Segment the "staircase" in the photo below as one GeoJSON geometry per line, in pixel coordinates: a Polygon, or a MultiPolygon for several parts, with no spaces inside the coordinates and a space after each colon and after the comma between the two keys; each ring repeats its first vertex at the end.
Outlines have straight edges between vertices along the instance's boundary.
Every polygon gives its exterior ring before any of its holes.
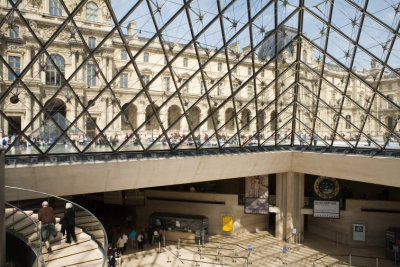
{"type": "MultiPolygon", "coordinates": [[[[76,226],[75,231],[77,238],[77,243],[66,244],[65,239],[60,232],[62,226],[58,223],[64,212],[56,211],[56,220],[57,222],[55,226],[58,233],[56,237],[50,240],[53,252],[49,254],[44,246],[38,260],[37,267],[44,265],[48,267],[74,267],[103,266],[103,262],[104,256],[99,241],[104,243],[103,231],[98,228],[100,224],[94,216],[89,216],[83,211],[76,211],[76,226]],[[96,240],[96,236],[101,238],[96,240]]],[[[6,208],[5,217],[5,225],[7,230],[18,236],[22,239],[35,250],[39,250],[40,243],[36,226],[33,222],[38,222],[38,217],[37,213],[28,210],[23,212],[15,208],[6,208]]]]}

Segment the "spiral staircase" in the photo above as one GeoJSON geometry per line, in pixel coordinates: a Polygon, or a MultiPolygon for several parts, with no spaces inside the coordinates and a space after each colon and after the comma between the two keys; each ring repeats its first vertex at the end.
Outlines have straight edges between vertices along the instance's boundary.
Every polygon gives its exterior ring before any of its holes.
{"type": "Polygon", "coordinates": [[[36,191],[6,186],[6,192],[12,190],[20,190],[31,193],[37,194],[41,194],[43,198],[36,201],[47,200],[54,208],[56,219],[56,225],[57,235],[51,238],[50,241],[53,252],[49,254],[39,238],[37,206],[33,208],[29,209],[29,204],[24,203],[17,206],[18,200],[11,203],[6,202],[5,219],[6,232],[21,240],[30,247],[36,256],[36,261],[31,265],[35,267],[73,267],[104,266],[106,259],[107,238],[104,228],[98,219],[89,211],[79,205],[68,200],[59,197],[36,191]],[[64,207],[66,202],[70,202],[74,205],[76,226],[75,231],[77,238],[77,242],[66,243],[66,236],[62,236],[59,222],[64,212],[64,207]]]}

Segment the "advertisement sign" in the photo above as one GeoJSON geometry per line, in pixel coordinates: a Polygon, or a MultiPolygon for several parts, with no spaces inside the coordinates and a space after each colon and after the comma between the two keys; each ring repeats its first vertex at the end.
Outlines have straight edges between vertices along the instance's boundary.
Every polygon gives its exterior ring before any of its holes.
{"type": "Polygon", "coordinates": [[[245,213],[250,214],[268,214],[268,207],[269,209],[268,200],[268,175],[262,175],[264,176],[259,176],[245,177],[245,213]]]}
{"type": "Polygon", "coordinates": [[[233,216],[223,216],[222,219],[222,231],[227,232],[232,232],[233,230],[233,225],[234,219],[233,221],[233,216]]]}
{"type": "Polygon", "coordinates": [[[365,233],[366,229],[364,224],[353,224],[353,240],[356,241],[365,241],[365,233]]]}
{"type": "Polygon", "coordinates": [[[328,218],[339,219],[340,217],[339,201],[334,201],[318,200],[314,200],[314,217],[324,218],[328,218]]]}

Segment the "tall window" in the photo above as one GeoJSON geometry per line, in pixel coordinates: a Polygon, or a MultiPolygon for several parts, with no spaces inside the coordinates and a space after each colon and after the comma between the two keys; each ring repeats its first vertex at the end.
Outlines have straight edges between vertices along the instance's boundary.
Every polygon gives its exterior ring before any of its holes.
{"type": "Polygon", "coordinates": [[[62,75],[57,70],[57,68],[60,70],[62,74],[64,74],[65,68],[65,62],[64,58],[59,55],[51,55],[51,59],[47,57],[46,64],[46,84],[49,85],[61,85],[62,77],[62,75]],[[58,68],[55,67],[51,60],[52,59],[57,67],[58,68]]]}
{"type": "Polygon", "coordinates": [[[204,83],[202,80],[200,84],[200,88],[201,92],[199,93],[203,94],[205,92],[205,88],[204,83]]]}
{"type": "Polygon", "coordinates": [[[166,91],[170,91],[170,77],[163,77],[163,90],[166,91]]]}
{"type": "Polygon", "coordinates": [[[126,50],[121,50],[121,60],[127,60],[128,55],[126,50]]]}
{"type": "Polygon", "coordinates": [[[142,77],[145,84],[146,86],[150,81],[150,75],[143,75],[142,77]]]}
{"type": "Polygon", "coordinates": [[[345,120],[346,118],[346,124],[345,128],[347,129],[351,129],[351,116],[350,115],[346,115],[345,120]]]}
{"type": "Polygon", "coordinates": [[[187,81],[187,79],[182,79],[182,84],[185,84],[183,83],[187,82],[185,85],[184,85],[183,89],[183,93],[189,93],[189,82],[188,82],[187,81]]]}
{"type": "Polygon", "coordinates": [[[9,31],[9,37],[12,38],[19,38],[19,28],[18,26],[14,26],[10,28],[9,31]]]}
{"type": "Polygon", "coordinates": [[[224,84],[223,83],[219,83],[217,87],[217,95],[220,96],[223,94],[223,88],[224,84]]]}
{"type": "Polygon", "coordinates": [[[90,86],[96,86],[96,68],[95,64],[87,64],[87,85],[90,86]]]}
{"type": "Polygon", "coordinates": [[[254,94],[253,87],[251,85],[249,86],[247,86],[247,92],[248,98],[254,97],[253,96],[253,92],[254,94]]]}
{"type": "Polygon", "coordinates": [[[184,67],[188,67],[188,58],[183,58],[183,65],[184,67]]]}
{"type": "Polygon", "coordinates": [[[248,67],[248,75],[251,75],[252,73],[252,68],[250,67],[248,67]]]}
{"type": "Polygon", "coordinates": [[[261,78],[264,78],[264,71],[262,69],[261,74],[261,78]]]}
{"type": "Polygon", "coordinates": [[[120,76],[120,88],[128,88],[128,74],[126,73],[121,73],[120,76]]]}
{"type": "Polygon", "coordinates": [[[88,47],[92,49],[94,49],[96,46],[96,38],[94,37],[89,37],[88,40],[88,47]]]}
{"type": "Polygon", "coordinates": [[[55,16],[62,16],[62,6],[60,0],[49,0],[49,14],[55,16]]]}
{"type": "Polygon", "coordinates": [[[88,2],[86,6],[86,19],[90,22],[98,23],[98,8],[97,4],[93,2],[88,2]]]}
{"type": "MultiPolygon", "coordinates": [[[[9,56],[9,62],[8,62],[10,66],[14,71],[15,73],[19,75],[20,74],[21,64],[21,58],[18,56],[9,56]]],[[[11,80],[15,80],[15,76],[10,70],[9,72],[8,79],[11,80]]]]}
{"type": "Polygon", "coordinates": [[[143,57],[143,62],[149,62],[149,53],[148,52],[144,52],[143,57]]]}
{"type": "Polygon", "coordinates": [[[218,71],[222,71],[222,63],[218,63],[218,71]]]}

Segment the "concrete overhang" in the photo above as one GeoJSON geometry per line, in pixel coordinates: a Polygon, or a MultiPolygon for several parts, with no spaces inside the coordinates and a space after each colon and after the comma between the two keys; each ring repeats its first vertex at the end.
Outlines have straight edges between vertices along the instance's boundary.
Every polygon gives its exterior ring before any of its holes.
{"type": "Polygon", "coordinates": [[[201,182],[275,173],[292,172],[305,173],[391,186],[400,187],[400,158],[370,157],[357,155],[329,154],[310,152],[277,151],[275,152],[263,152],[183,157],[159,158],[144,158],[140,159],[100,162],[53,164],[46,164],[30,166],[6,166],[6,185],[32,189],[60,196],[152,187],[169,185],[201,182]]]}

